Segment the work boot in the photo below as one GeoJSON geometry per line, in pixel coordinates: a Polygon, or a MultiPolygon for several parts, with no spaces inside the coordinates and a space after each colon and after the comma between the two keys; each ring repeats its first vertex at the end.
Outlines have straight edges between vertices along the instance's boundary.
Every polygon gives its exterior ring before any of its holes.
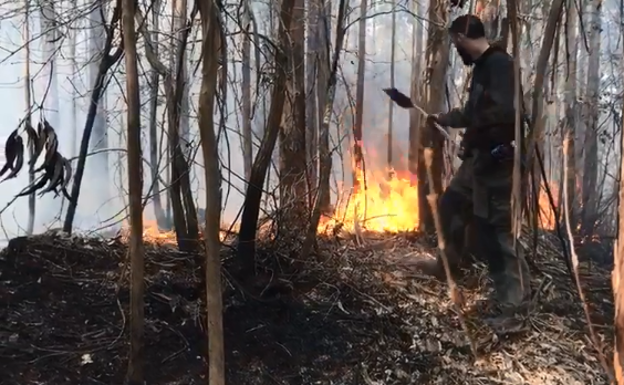
{"type": "MultiPolygon", "coordinates": [[[[412,269],[419,271],[425,275],[433,277],[441,281],[446,282],[446,275],[441,257],[439,256],[436,258],[421,257],[415,260],[408,262],[407,265],[412,269]]],[[[447,260],[448,260],[451,273],[454,279],[457,279],[461,277],[461,270],[459,264],[456,259],[450,258],[447,254],[447,260]]]]}
{"type": "Polygon", "coordinates": [[[428,258],[426,259],[422,259],[416,263],[414,267],[426,275],[431,276],[437,279],[443,280],[445,277],[444,267],[443,266],[442,261],[437,258],[435,259],[428,258]]]}
{"type": "Polygon", "coordinates": [[[506,265],[506,270],[497,274],[492,274],[492,278],[494,282],[494,290],[492,294],[492,301],[495,305],[496,310],[496,314],[486,320],[498,335],[506,335],[518,333],[526,331],[527,327],[526,322],[530,305],[531,288],[530,287],[530,276],[527,264],[523,257],[519,255],[519,259],[511,258],[506,265]]]}

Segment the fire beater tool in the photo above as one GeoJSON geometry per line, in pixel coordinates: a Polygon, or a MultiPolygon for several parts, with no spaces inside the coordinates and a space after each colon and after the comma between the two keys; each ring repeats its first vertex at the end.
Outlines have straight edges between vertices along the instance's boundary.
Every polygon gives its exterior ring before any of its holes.
{"type": "MultiPolygon", "coordinates": [[[[394,102],[400,107],[406,109],[415,109],[419,112],[425,116],[429,116],[429,114],[421,107],[413,103],[409,97],[401,92],[395,88],[387,88],[382,90],[390,97],[390,99],[394,102]]],[[[456,145],[456,143],[445,129],[436,122],[433,123],[434,127],[447,139],[452,143],[456,145]]]]}

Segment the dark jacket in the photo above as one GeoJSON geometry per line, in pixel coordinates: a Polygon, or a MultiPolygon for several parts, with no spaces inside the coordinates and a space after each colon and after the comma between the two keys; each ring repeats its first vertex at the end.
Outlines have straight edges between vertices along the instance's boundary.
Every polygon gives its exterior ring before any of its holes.
{"type": "Polygon", "coordinates": [[[456,128],[466,128],[462,145],[468,152],[477,149],[487,152],[501,144],[510,144],[514,139],[514,125],[515,119],[514,96],[514,62],[512,57],[501,48],[493,46],[484,52],[482,56],[475,61],[468,99],[463,108],[456,108],[445,114],[439,115],[438,121],[441,125],[456,128]]]}

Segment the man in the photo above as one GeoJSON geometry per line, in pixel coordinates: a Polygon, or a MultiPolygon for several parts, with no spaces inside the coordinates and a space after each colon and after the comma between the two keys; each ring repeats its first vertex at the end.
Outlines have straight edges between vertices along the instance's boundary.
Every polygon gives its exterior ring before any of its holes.
{"type": "MultiPolygon", "coordinates": [[[[442,126],[454,128],[466,128],[461,147],[463,162],[447,189],[440,198],[439,209],[449,262],[455,272],[460,265],[466,225],[471,218],[476,233],[479,257],[487,261],[491,278],[494,284],[494,301],[505,314],[516,313],[522,309],[530,295],[529,271],[525,260],[514,248],[511,232],[511,203],[513,160],[513,145],[515,124],[513,59],[501,48],[490,46],[485,36],[484,25],[475,15],[463,15],[454,20],[449,29],[453,44],[465,65],[474,66],[472,80],[467,102],[463,108],[455,108],[447,113],[427,116],[428,124],[435,122],[442,126]]],[[[415,266],[425,273],[441,278],[445,276],[440,258],[436,260],[419,260],[415,266]]]]}

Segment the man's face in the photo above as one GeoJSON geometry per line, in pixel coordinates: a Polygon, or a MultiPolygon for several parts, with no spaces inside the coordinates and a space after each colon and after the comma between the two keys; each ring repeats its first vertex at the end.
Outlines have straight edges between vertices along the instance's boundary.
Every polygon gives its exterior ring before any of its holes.
{"type": "Polygon", "coordinates": [[[474,61],[467,48],[471,42],[462,34],[451,34],[451,40],[456,49],[457,52],[464,64],[468,66],[473,65],[474,61]]]}

